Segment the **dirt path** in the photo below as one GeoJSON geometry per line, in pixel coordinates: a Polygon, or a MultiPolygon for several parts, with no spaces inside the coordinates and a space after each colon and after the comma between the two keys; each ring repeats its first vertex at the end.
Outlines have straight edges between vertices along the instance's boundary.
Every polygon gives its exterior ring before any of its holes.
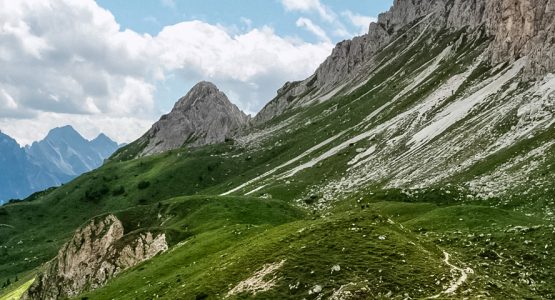
{"type": "Polygon", "coordinates": [[[474,270],[468,267],[464,269],[454,265],[450,261],[450,254],[443,250],[444,258],[443,262],[451,268],[451,273],[460,273],[461,275],[457,280],[453,281],[449,287],[443,291],[435,295],[427,298],[430,299],[434,299],[438,298],[442,295],[447,294],[447,295],[455,293],[458,288],[468,279],[468,274],[473,274],[474,270]]]}

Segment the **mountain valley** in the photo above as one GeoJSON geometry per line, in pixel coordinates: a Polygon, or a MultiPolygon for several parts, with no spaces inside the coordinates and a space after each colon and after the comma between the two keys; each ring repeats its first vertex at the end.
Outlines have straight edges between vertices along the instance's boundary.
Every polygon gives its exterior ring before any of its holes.
{"type": "MultiPolygon", "coordinates": [[[[200,82],[138,140],[117,150],[103,165],[60,186],[0,208],[0,300],[9,299],[329,299],[555,299],[555,42],[555,1],[455,0],[399,0],[372,25],[367,34],[338,44],[326,61],[307,80],[286,83],[259,113],[251,118],[241,111],[212,83],[200,82]]],[[[72,164],[67,173],[81,173],[90,163],[82,158],[83,165],[72,164]]],[[[21,150],[10,161],[22,159],[21,150]]]]}

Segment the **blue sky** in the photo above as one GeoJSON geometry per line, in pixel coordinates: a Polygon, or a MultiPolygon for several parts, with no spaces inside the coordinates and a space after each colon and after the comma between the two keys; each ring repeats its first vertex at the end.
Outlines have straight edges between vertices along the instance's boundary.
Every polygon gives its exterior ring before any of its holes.
{"type": "Polygon", "coordinates": [[[139,1],[117,0],[44,0],[0,1],[0,27],[5,29],[0,37],[0,63],[3,67],[0,81],[0,129],[24,145],[44,137],[52,127],[72,125],[87,138],[92,138],[102,132],[119,142],[131,142],[140,136],[198,81],[205,80],[213,82],[243,111],[255,115],[286,81],[302,80],[311,75],[330,53],[336,42],[366,33],[369,23],[392,5],[393,0],[149,0],[139,1]]]}
{"type": "MultiPolygon", "coordinates": [[[[165,26],[189,20],[200,20],[211,23],[217,23],[230,28],[235,26],[239,29],[245,30],[248,26],[244,21],[244,17],[252,22],[251,27],[259,27],[265,25],[272,26],[278,35],[297,35],[308,41],[316,41],[315,37],[308,32],[299,29],[295,24],[298,18],[307,14],[302,12],[285,10],[280,0],[213,0],[193,1],[147,0],[138,2],[125,0],[96,0],[99,5],[111,11],[121,26],[140,32],[155,35],[165,26]]],[[[326,5],[333,11],[339,13],[349,10],[360,15],[377,17],[380,12],[387,11],[392,4],[392,0],[324,0],[320,2],[326,5]]],[[[321,22],[321,26],[331,31],[333,24],[328,24],[321,22]]],[[[336,43],[344,38],[334,35],[333,39],[336,43]]],[[[316,14],[312,12],[308,14],[319,19],[316,14]]],[[[346,21],[351,30],[357,30],[346,21]]]]}
{"type": "MultiPolygon", "coordinates": [[[[311,43],[317,43],[322,40],[313,33],[298,26],[296,21],[300,18],[308,18],[324,30],[332,43],[336,43],[360,33],[362,28],[351,23],[346,16],[349,12],[354,15],[375,18],[382,12],[387,11],[392,4],[392,0],[324,0],[319,2],[329,8],[331,14],[337,14],[337,21],[330,21],[322,18],[317,11],[307,10],[308,11],[287,9],[281,0],[205,0],[201,1],[157,0],[140,1],[141,5],[136,5],[134,1],[120,0],[96,0],[99,5],[111,11],[122,28],[152,35],[156,35],[166,26],[175,24],[185,21],[200,20],[207,23],[221,25],[232,33],[238,34],[256,28],[268,26],[274,29],[277,35],[295,37],[311,43]],[[346,32],[341,34],[333,32],[338,29],[338,24],[345,27],[346,32]]],[[[157,84],[156,95],[159,113],[169,111],[176,99],[183,95],[195,82],[184,80],[178,76],[157,84]]],[[[253,115],[261,107],[258,105],[252,108],[242,108],[253,115]]]]}

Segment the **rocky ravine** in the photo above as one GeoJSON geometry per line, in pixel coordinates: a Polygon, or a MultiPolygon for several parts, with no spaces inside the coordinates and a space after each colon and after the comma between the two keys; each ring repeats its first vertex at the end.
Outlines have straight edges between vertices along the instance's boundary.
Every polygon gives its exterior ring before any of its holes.
{"type": "Polygon", "coordinates": [[[155,154],[178,148],[186,144],[190,146],[201,146],[223,142],[235,132],[248,122],[249,117],[228,100],[227,96],[213,84],[208,82],[201,82],[196,85],[182,98],[176,104],[170,113],[161,117],[144,136],[136,142],[145,146],[139,156],[155,154]]]}
{"type": "Polygon", "coordinates": [[[261,124],[288,110],[317,101],[324,101],[335,95],[348,93],[365,82],[381,63],[377,59],[377,54],[388,48],[390,43],[412,32],[423,34],[426,32],[435,33],[445,30],[453,32],[460,30],[466,30],[468,34],[482,30],[491,40],[486,56],[492,66],[506,61],[513,62],[524,56],[530,57],[529,64],[524,68],[528,77],[541,78],[544,74],[555,71],[555,1],[549,0],[396,0],[391,10],[380,15],[377,22],[370,24],[368,34],[339,43],[328,58],[320,66],[313,75],[303,81],[285,84],[278,92],[277,97],[267,104],[254,119],[255,123],[261,124]],[[412,27],[407,34],[406,27],[412,27]]]}
{"type": "Polygon", "coordinates": [[[165,234],[154,234],[150,232],[143,232],[130,236],[124,235],[124,227],[118,218],[111,214],[107,216],[95,218],[82,228],[77,230],[71,240],[62,247],[55,258],[44,266],[44,270],[37,276],[34,282],[22,299],[58,299],[76,296],[84,291],[94,289],[104,285],[110,279],[119,273],[168,249],[165,234]]]}

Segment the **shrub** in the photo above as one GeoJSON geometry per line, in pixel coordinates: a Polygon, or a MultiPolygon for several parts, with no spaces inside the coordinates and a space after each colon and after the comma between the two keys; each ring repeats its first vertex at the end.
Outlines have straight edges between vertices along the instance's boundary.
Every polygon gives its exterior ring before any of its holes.
{"type": "Polygon", "coordinates": [[[205,293],[200,293],[196,295],[195,299],[198,300],[203,300],[208,298],[208,295],[205,293]]]}
{"type": "Polygon", "coordinates": [[[91,201],[95,201],[95,202],[99,200],[104,196],[109,193],[109,188],[107,185],[103,184],[95,188],[93,187],[88,189],[85,193],[85,200],[91,201]]]}
{"type": "Polygon", "coordinates": [[[112,191],[112,195],[114,196],[118,196],[124,194],[125,192],[125,188],[121,185],[119,186],[115,189],[112,191]]]}
{"type": "Polygon", "coordinates": [[[142,190],[148,188],[150,186],[150,182],[148,181],[140,181],[137,186],[139,190],[142,190]]]}

